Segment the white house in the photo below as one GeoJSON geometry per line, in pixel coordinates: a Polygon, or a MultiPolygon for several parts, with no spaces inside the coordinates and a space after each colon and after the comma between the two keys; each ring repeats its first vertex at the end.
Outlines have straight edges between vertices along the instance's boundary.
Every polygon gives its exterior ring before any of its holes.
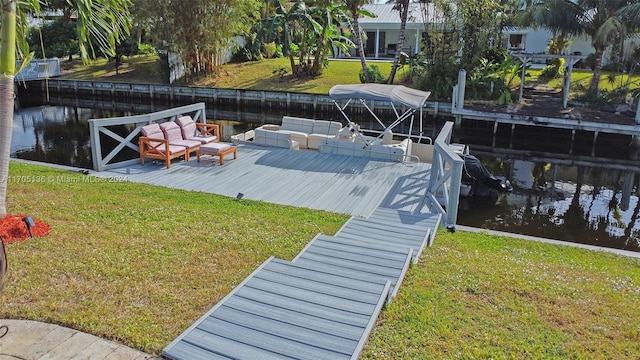
{"type": "MultiPolygon", "coordinates": [[[[401,24],[399,11],[393,9],[394,4],[366,4],[362,7],[376,16],[372,18],[361,16],[359,21],[362,32],[366,35],[364,46],[366,56],[370,58],[382,58],[394,56],[396,51],[400,50],[410,55],[417,54],[422,46],[422,38],[428,35],[426,31],[443,30],[444,18],[436,11],[434,3],[410,3],[410,9],[406,26],[404,43],[402,49],[397,49],[397,39],[401,24]]],[[[548,30],[527,28],[505,28],[504,46],[511,51],[532,54],[546,54],[549,42],[553,36],[548,30]]],[[[588,55],[595,52],[589,38],[585,37],[573,37],[566,55],[588,55]]],[[[626,57],[630,56],[640,44],[640,35],[626,39],[624,53],[626,57]]],[[[607,62],[610,49],[605,52],[603,64],[607,62]]],[[[351,57],[356,55],[355,48],[351,52],[351,57]]]]}
{"type": "MultiPolygon", "coordinates": [[[[397,48],[398,36],[401,25],[400,12],[393,9],[394,4],[369,4],[363,5],[364,9],[376,16],[374,17],[360,17],[359,22],[362,32],[366,35],[366,39],[363,45],[367,57],[380,58],[394,56],[396,51],[400,50],[410,55],[418,53],[420,49],[422,37],[428,27],[433,28],[441,22],[436,21],[436,12],[433,4],[428,4],[410,3],[408,19],[406,24],[404,44],[402,49],[397,48]]],[[[355,56],[355,49],[351,55],[355,56]]]]}
{"type": "MultiPolygon", "coordinates": [[[[516,53],[539,54],[545,54],[550,41],[553,37],[552,33],[545,29],[539,29],[527,28],[523,29],[513,28],[507,28],[505,31],[505,41],[504,46],[509,50],[516,53]]],[[[574,37],[570,38],[570,47],[566,50],[566,54],[582,55],[586,56],[595,52],[594,48],[591,44],[590,38],[583,36],[579,37],[574,37]]],[[[636,35],[625,40],[624,47],[624,57],[626,58],[631,55],[640,44],[640,36],[636,35]]],[[[603,65],[606,65],[609,59],[609,55],[612,50],[610,46],[606,51],[603,57],[603,65]]]]}

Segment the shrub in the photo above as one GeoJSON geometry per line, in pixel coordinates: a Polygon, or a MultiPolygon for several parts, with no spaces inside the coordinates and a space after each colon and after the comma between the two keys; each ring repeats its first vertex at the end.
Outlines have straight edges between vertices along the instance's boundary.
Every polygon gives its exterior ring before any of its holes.
{"type": "Polygon", "coordinates": [[[413,62],[411,66],[411,80],[415,88],[427,91],[431,91],[433,99],[450,99],[452,94],[453,87],[457,82],[459,68],[459,64],[453,59],[438,58],[434,59],[432,63],[427,63],[420,61],[413,62]]]}
{"type": "MultiPolygon", "coordinates": [[[[369,79],[371,83],[378,83],[383,84],[387,82],[387,80],[382,74],[378,66],[374,64],[374,65],[367,66],[368,71],[369,75],[369,79]]],[[[360,70],[359,76],[361,83],[365,83],[365,80],[364,75],[362,70],[360,70]]]]}
{"type": "Polygon", "coordinates": [[[154,46],[150,44],[141,43],[138,47],[138,53],[147,55],[150,54],[155,54],[156,52],[156,50],[154,46]]]}
{"type": "Polygon", "coordinates": [[[30,30],[27,40],[30,48],[35,54],[36,58],[55,57],[61,58],[67,56],[71,59],[72,55],[79,53],[79,48],[76,31],[75,23],[59,19],[52,22],[44,24],[41,29],[34,28],[30,30]]]}
{"type": "Polygon", "coordinates": [[[277,48],[275,42],[269,42],[271,43],[267,43],[263,44],[263,53],[264,57],[270,59],[270,58],[274,58],[276,53],[277,48]]]}

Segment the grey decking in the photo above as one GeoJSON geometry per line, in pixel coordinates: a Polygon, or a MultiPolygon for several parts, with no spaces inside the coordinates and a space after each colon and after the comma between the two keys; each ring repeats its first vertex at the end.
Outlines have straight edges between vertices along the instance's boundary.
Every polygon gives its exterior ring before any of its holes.
{"type": "Polygon", "coordinates": [[[339,231],[336,235],[346,238],[353,238],[371,242],[379,240],[387,242],[392,238],[395,246],[399,246],[403,245],[413,249],[413,261],[416,262],[425,246],[431,244],[441,220],[441,214],[437,213],[432,214],[428,213],[413,213],[406,211],[379,207],[366,219],[355,217],[351,218],[339,231]]]}
{"type": "Polygon", "coordinates": [[[311,271],[286,261],[269,259],[232,292],[164,350],[162,355],[175,359],[342,359],[357,358],[384,303],[389,289],[389,285],[350,279],[335,275],[311,271]]]}
{"type": "Polygon", "coordinates": [[[213,157],[204,157],[200,164],[193,159],[188,162],[174,160],[170,169],[166,169],[163,162],[147,161],[144,166],[136,164],[92,174],[96,176],[151,184],[181,189],[213,193],[233,197],[240,193],[244,193],[244,198],[280,204],[317,209],[366,217],[379,205],[394,209],[423,212],[429,211],[424,201],[430,170],[430,164],[407,164],[331,154],[246,145],[238,145],[238,159],[227,159],[222,167],[213,157]]]}
{"type": "Polygon", "coordinates": [[[353,359],[358,357],[373,325],[386,299],[396,294],[412,260],[416,261],[438,225],[441,216],[432,214],[420,214],[385,208],[377,208],[368,219],[352,217],[335,236],[319,234],[291,262],[275,259],[268,260],[232,292],[163,350],[163,355],[176,360],[191,359],[353,359]]]}

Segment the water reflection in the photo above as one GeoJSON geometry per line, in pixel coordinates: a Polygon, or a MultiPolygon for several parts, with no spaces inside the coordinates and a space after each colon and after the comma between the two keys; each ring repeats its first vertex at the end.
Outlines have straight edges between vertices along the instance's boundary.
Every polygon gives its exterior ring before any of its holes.
{"type": "Polygon", "coordinates": [[[15,157],[32,160],[87,168],[91,168],[91,152],[89,144],[89,137],[87,119],[95,112],[85,109],[50,106],[41,106],[33,108],[22,109],[15,111],[12,132],[11,154],[15,157]]]}
{"type": "Polygon", "coordinates": [[[570,166],[550,163],[478,156],[492,173],[509,178],[514,188],[513,193],[502,195],[495,204],[484,204],[467,200],[462,202],[459,213],[458,222],[465,225],[574,242],[636,251],[640,251],[640,225],[637,220],[640,210],[640,202],[637,195],[638,184],[636,174],[637,170],[631,168],[627,170],[607,168],[605,163],[598,167],[570,166]]]}
{"type": "MultiPolygon", "coordinates": [[[[535,158],[526,152],[518,153],[511,148],[508,153],[500,153],[500,149],[483,147],[482,142],[477,145],[471,144],[471,153],[477,156],[493,174],[509,179],[514,188],[512,193],[501,196],[497,201],[490,204],[465,199],[461,204],[458,220],[459,224],[588,244],[640,251],[640,226],[638,219],[640,212],[640,201],[637,195],[638,179],[636,175],[640,170],[634,162],[622,162],[618,159],[591,158],[587,161],[576,161],[576,156],[557,154],[543,158],[535,158]]],[[[11,150],[13,157],[92,169],[88,124],[88,119],[132,115],[156,111],[183,104],[142,105],[94,102],[94,107],[41,105],[20,109],[15,112],[11,150]]],[[[220,124],[223,141],[228,141],[232,135],[252,129],[265,123],[277,123],[285,113],[274,112],[258,114],[209,108],[207,112],[208,121],[220,124]]],[[[425,133],[433,135],[444,120],[430,124],[425,133]]],[[[125,137],[132,129],[122,128],[115,130],[125,137]]],[[[127,155],[136,158],[135,151],[127,155]]],[[[64,100],[78,103],[78,99],[64,100]]],[[[305,114],[290,114],[298,117],[305,114]]]]}

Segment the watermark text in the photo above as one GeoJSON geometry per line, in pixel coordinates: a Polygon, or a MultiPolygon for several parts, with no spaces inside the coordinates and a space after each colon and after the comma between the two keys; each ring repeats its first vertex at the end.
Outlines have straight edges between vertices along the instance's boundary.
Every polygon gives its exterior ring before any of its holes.
{"type": "Polygon", "coordinates": [[[44,175],[8,175],[10,176],[0,177],[0,183],[18,183],[22,184],[27,183],[71,183],[116,183],[127,182],[129,181],[127,176],[109,176],[105,177],[85,176],[75,176],[59,175],[55,176],[51,175],[46,176],[44,175]]]}

